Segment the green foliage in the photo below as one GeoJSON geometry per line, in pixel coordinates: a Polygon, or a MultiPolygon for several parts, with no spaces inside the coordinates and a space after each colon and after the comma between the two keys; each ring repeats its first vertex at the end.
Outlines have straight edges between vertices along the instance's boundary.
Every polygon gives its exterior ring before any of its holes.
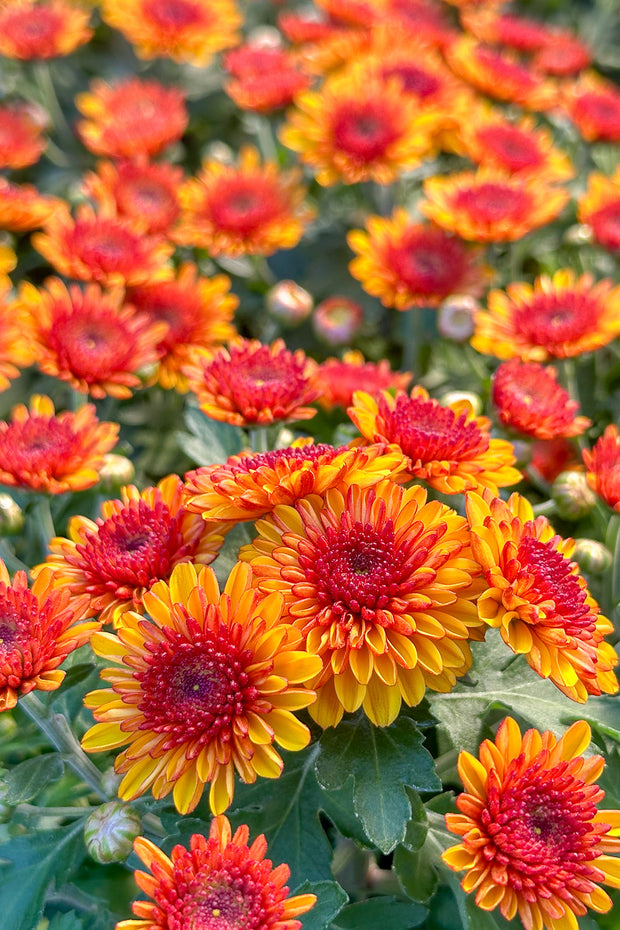
{"type": "Polygon", "coordinates": [[[428,912],[426,908],[419,904],[402,902],[390,897],[377,897],[349,905],[342,910],[332,925],[333,930],[375,930],[380,927],[384,930],[407,930],[420,926],[424,921],[428,912]]]}
{"type": "Polygon", "coordinates": [[[238,453],[243,448],[243,433],[239,428],[209,418],[196,406],[187,406],[184,417],[185,424],[189,432],[177,432],[177,438],[180,448],[199,466],[205,466],[225,462],[228,457],[238,453]]]}
{"type": "Polygon", "coordinates": [[[63,761],[58,753],[46,753],[25,761],[6,772],[0,781],[0,795],[4,804],[15,805],[32,800],[50,783],[60,778],[65,770],[63,761]]]}

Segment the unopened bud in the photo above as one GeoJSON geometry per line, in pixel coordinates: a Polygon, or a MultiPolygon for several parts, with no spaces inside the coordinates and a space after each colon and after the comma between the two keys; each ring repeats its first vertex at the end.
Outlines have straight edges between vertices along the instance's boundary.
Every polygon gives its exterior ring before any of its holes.
{"type": "Polygon", "coordinates": [[[551,491],[551,495],[558,513],[563,519],[576,521],[587,515],[596,504],[597,498],[595,494],[589,487],[584,473],[577,471],[564,471],[559,474],[553,483],[551,491]]]}
{"type": "Polygon", "coordinates": [[[573,245],[582,245],[591,243],[593,238],[592,231],[588,225],[582,224],[576,224],[569,227],[564,234],[564,241],[573,245]]]}
{"type": "Polygon", "coordinates": [[[103,864],[125,860],[132,851],[134,839],[141,834],[142,826],[140,816],[134,809],[119,801],[112,801],[102,805],[90,814],[86,821],[84,831],[85,842],[89,855],[97,862],[103,864]]]}
{"type": "Polygon", "coordinates": [[[123,486],[131,483],[135,475],[135,469],[131,460],[124,456],[113,453],[108,453],[103,456],[103,464],[100,469],[100,490],[104,493],[113,493],[123,486]]]}
{"type": "Polygon", "coordinates": [[[455,403],[465,400],[471,404],[474,414],[478,417],[482,412],[482,400],[478,395],[472,392],[460,391],[450,391],[442,395],[438,402],[445,406],[449,406],[455,403]]]}
{"type": "Polygon", "coordinates": [[[474,318],[475,314],[480,308],[479,302],[469,295],[453,295],[442,303],[437,314],[437,328],[441,335],[456,342],[466,342],[473,334],[475,329],[474,318]]]}
{"type": "Polygon", "coordinates": [[[313,317],[313,325],[316,335],[331,346],[348,345],[360,329],[364,318],[363,309],[360,304],[344,296],[334,296],[323,301],[316,307],[313,317]]]}
{"type": "Polygon", "coordinates": [[[282,280],[273,286],[267,293],[265,298],[267,309],[270,315],[285,325],[296,326],[305,320],[312,311],[314,303],[312,295],[305,289],[292,280],[282,280]]]}
{"type": "Polygon", "coordinates": [[[254,28],[249,34],[247,40],[248,44],[255,48],[277,49],[282,47],[282,36],[279,30],[272,26],[266,25],[262,25],[254,28]]]}
{"type": "Polygon", "coordinates": [[[587,538],[575,539],[575,548],[572,557],[578,564],[580,568],[584,571],[594,575],[600,575],[610,569],[613,561],[612,553],[599,541],[587,538]]]}
{"type": "Polygon", "coordinates": [[[22,510],[9,494],[4,493],[0,493],[0,536],[14,535],[20,533],[23,528],[24,522],[24,515],[22,510]]]}

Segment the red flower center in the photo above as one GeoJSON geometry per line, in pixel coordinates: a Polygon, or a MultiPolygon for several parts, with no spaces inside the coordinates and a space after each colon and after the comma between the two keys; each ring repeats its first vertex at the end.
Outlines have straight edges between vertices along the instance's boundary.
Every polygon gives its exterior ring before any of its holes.
{"type": "Polygon", "coordinates": [[[206,10],[199,8],[197,4],[186,0],[148,0],[143,7],[143,14],[164,29],[183,29],[206,21],[207,17],[206,10]]]}
{"type": "Polygon", "coordinates": [[[560,294],[536,294],[532,300],[516,307],[514,318],[515,330],[532,344],[546,347],[551,352],[555,346],[560,347],[564,344],[574,342],[596,329],[598,320],[601,314],[601,308],[596,300],[580,293],[566,291],[560,294]]]}
{"type": "Polygon", "coordinates": [[[0,468],[17,477],[27,477],[41,474],[58,477],[75,468],[75,456],[80,453],[82,444],[80,437],[75,434],[69,424],[40,417],[30,417],[25,423],[11,423],[0,435],[0,468]]]}
{"type": "Polygon", "coordinates": [[[293,468],[305,462],[315,463],[320,459],[322,463],[326,463],[345,450],[346,446],[336,448],[326,443],[310,444],[303,447],[285,448],[244,457],[230,467],[234,475],[256,471],[262,467],[272,468],[281,462],[288,464],[293,468]]]}
{"type": "Polygon", "coordinates": [[[250,235],[259,228],[277,219],[286,210],[282,195],[277,186],[266,178],[250,177],[229,178],[227,183],[220,186],[214,196],[210,198],[208,207],[215,227],[243,235],[250,235]]]}
{"type": "Polygon", "coordinates": [[[60,16],[54,11],[42,4],[38,4],[30,10],[21,8],[17,12],[5,14],[3,18],[2,28],[6,36],[11,40],[19,54],[28,57],[46,57],[56,54],[56,41],[63,24],[60,16]]]}
{"type": "Polygon", "coordinates": [[[136,259],[141,259],[138,236],[129,230],[112,223],[99,222],[95,225],[78,223],[75,227],[72,244],[76,254],[90,268],[106,273],[135,267],[136,259]]]}
{"type": "Polygon", "coordinates": [[[591,227],[595,238],[603,247],[614,250],[620,249],[620,199],[608,204],[595,212],[588,218],[588,222],[591,227]]]}
{"type": "Polygon", "coordinates": [[[363,163],[372,162],[386,155],[387,149],[399,138],[399,133],[394,124],[393,117],[376,101],[357,102],[347,101],[346,105],[341,106],[335,113],[332,125],[332,134],[335,147],[363,163]]]}
{"type": "Polygon", "coordinates": [[[516,127],[500,126],[484,126],[478,133],[478,139],[485,149],[495,152],[502,160],[505,166],[511,171],[515,171],[539,166],[543,160],[535,140],[525,132],[516,127]]]}
{"type": "Polygon", "coordinates": [[[120,186],[117,190],[117,199],[123,214],[131,216],[135,215],[145,218],[151,226],[158,225],[166,226],[175,219],[179,211],[176,199],[171,191],[166,185],[151,178],[138,178],[120,186]]]}
{"type": "Polygon", "coordinates": [[[236,930],[240,927],[248,927],[247,916],[248,907],[245,894],[241,891],[231,887],[213,888],[213,890],[196,898],[190,905],[191,914],[188,914],[183,926],[190,930],[236,930]]]}
{"type": "Polygon", "coordinates": [[[596,92],[588,92],[580,96],[577,107],[578,113],[584,117],[589,121],[599,125],[600,129],[609,129],[617,127],[620,120],[620,100],[614,98],[607,94],[596,92]]]}
{"type": "Polygon", "coordinates": [[[46,333],[46,341],[57,357],[60,369],[70,371],[77,377],[89,383],[97,381],[108,376],[113,372],[125,370],[127,366],[132,370],[132,358],[135,348],[135,342],[127,328],[112,313],[98,320],[74,314],[58,315],[54,320],[52,329],[46,333]]]}
{"type": "Polygon", "coordinates": [[[389,244],[386,248],[386,261],[400,280],[406,284],[411,291],[421,295],[446,296],[455,291],[467,272],[467,254],[465,245],[455,238],[450,237],[440,230],[429,229],[422,232],[413,231],[403,237],[402,244],[389,244]]]}
{"type": "Polygon", "coordinates": [[[53,652],[56,638],[61,626],[59,621],[50,622],[45,613],[45,604],[42,611],[36,597],[27,589],[16,590],[1,583],[0,588],[0,688],[18,688],[24,679],[36,675],[53,652]]]}
{"type": "Polygon", "coordinates": [[[537,82],[526,68],[506,58],[499,53],[486,48],[479,48],[476,53],[478,60],[482,67],[494,73],[488,76],[496,78],[500,85],[503,80],[512,83],[522,91],[532,88],[537,82]]]}
{"type": "Polygon", "coordinates": [[[388,442],[397,443],[406,455],[414,462],[450,461],[471,459],[488,449],[489,438],[482,433],[475,420],[468,421],[465,412],[458,415],[450,408],[443,407],[436,401],[398,396],[394,410],[390,411],[384,400],[380,401],[380,412],[385,424],[383,431],[388,442]]]}
{"type": "Polygon", "coordinates": [[[423,100],[437,93],[441,88],[441,81],[430,72],[410,63],[404,63],[387,67],[382,69],[382,76],[387,80],[396,76],[401,82],[405,91],[416,95],[423,100]]]}
{"type": "Polygon", "coordinates": [[[530,198],[527,193],[523,190],[492,182],[483,182],[476,186],[458,190],[455,199],[455,207],[468,213],[479,223],[492,223],[513,218],[521,218],[527,214],[531,205],[530,198]]]}

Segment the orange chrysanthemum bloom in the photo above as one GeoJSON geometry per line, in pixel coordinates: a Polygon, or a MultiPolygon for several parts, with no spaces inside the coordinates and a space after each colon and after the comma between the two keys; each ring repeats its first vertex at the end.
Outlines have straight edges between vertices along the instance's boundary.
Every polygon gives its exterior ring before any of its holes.
{"type": "Polygon", "coordinates": [[[46,147],[47,141],[40,136],[45,124],[45,115],[41,116],[34,108],[26,104],[17,103],[0,105],[0,168],[20,169],[32,165],[38,161],[46,147]]]}
{"type": "Polygon", "coordinates": [[[159,236],[145,235],[132,219],[97,214],[87,205],[81,205],[74,219],[67,209],[59,209],[46,221],[43,232],[33,234],[32,244],[60,275],[84,281],[95,281],[109,287],[121,285],[130,286],[170,278],[173,270],[166,264],[174,251],[173,245],[159,236]]]}
{"type": "Polygon", "coordinates": [[[53,691],[60,687],[66,673],[58,668],[71,652],[86,643],[93,632],[101,627],[97,621],[81,622],[87,615],[87,598],[70,601],[68,593],[53,589],[51,571],[43,572],[29,590],[26,572],[17,571],[12,582],[4,562],[0,559],[0,711],[9,710],[16,706],[19,694],[27,694],[34,690],[53,691]]]}
{"type": "Polygon", "coordinates": [[[550,185],[536,176],[525,179],[519,176],[511,176],[495,169],[483,167],[476,171],[429,178],[424,183],[424,192],[427,199],[419,204],[420,211],[444,229],[456,233],[465,239],[480,242],[514,241],[557,218],[569,199],[569,192],[550,185]]]}
{"type": "Polygon", "coordinates": [[[270,345],[261,344],[258,340],[242,340],[231,343],[229,347],[199,354],[182,370],[188,380],[189,388],[198,398],[201,410],[213,419],[239,426],[255,426],[281,421],[309,419],[316,414],[316,408],[306,406],[315,400],[320,392],[314,383],[316,364],[300,350],[291,353],[280,338],[270,345]]]}
{"type": "Polygon", "coordinates": [[[587,190],[578,201],[578,210],[577,217],[579,222],[589,226],[595,241],[604,248],[614,252],[620,251],[620,170],[616,170],[612,176],[608,177],[600,173],[592,173],[588,178],[587,190]]]}
{"type": "Polygon", "coordinates": [[[478,164],[520,176],[533,175],[547,183],[566,181],[574,176],[575,170],[568,156],[553,145],[553,140],[549,130],[537,128],[532,118],[526,117],[516,122],[509,121],[496,111],[484,111],[480,110],[475,119],[464,121],[459,125],[457,136],[457,149],[478,164]]]}
{"type": "Polygon", "coordinates": [[[306,73],[323,75],[355,60],[357,55],[367,50],[371,40],[371,29],[366,27],[374,26],[374,16],[370,13],[364,25],[350,23],[333,18],[317,19],[316,12],[313,8],[308,15],[297,11],[284,11],[278,15],[278,27],[294,48],[295,55],[306,73]]]}
{"type": "Polygon", "coordinates": [[[207,249],[211,255],[270,255],[280,249],[294,247],[302,237],[305,228],[314,216],[314,211],[304,204],[306,189],[300,184],[301,172],[297,169],[283,171],[273,161],[262,164],[258,150],[251,146],[245,146],[240,153],[238,166],[226,164],[216,160],[205,161],[196,178],[188,180],[181,188],[180,197],[183,211],[180,226],[174,238],[182,244],[207,249]]]}
{"type": "Polygon", "coordinates": [[[251,586],[252,576],[249,566],[237,562],[221,595],[214,571],[187,563],[175,566],[169,584],[162,580],[143,596],[150,620],[130,611],[116,634],[98,633],[91,639],[95,654],[116,664],[101,673],[111,687],[86,694],[85,705],[92,708],[96,723],[85,735],[82,745],[89,753],[127,747],[116,759],[115,770],[124,776],[117,791],[123,800],[132,800],[150,789],[156,799],[172,794],[177,811],[184,814],[193,811],[210,781],[209,804],[215,815],[224,812],[233,799],[235,770],[245,783],[253,783],[257,777],[278,778],[284,766],[273,740],[287,750],[302,750],[310,740],[310,730],[291,713],[312,704],[314,692],[298,685],[317,673],[321,660],[298,649],[302,634],[282,619],[283,599],[279,593],[263,596],[251,586]]]}
{"type": "Polygon", "coordinates": [[[205,520],[237,521],[254,520],[272,511],[280,504],[294,505],[296,501],[311,494],[322,494],[330,487],[345,488],[353,484],[362,487],[371,486],[388,477],[394,477],[403,467],[403,457],[400,452],[387,450],[384,446],[378,445],[362,448],[349,446],[334,447],[325,443],[315,444],[311,437],[295,440],[292,446],[263,453],[244,452],[228,458],[227,463],[200,467],[185,474],[185,505],[188,510],[201,514],[205,520]]]}
{"type": "Polygon", "coordinates": [[[135,312],[131,306],[123,306],[123,291],[103,292],[98,285],[88,285],[84,291],[76,284],[67,288],[59,278],[49,278],[41,289],[25,281],[21,286],[19,296],[15,303],[16,312],[29,322],[36,362],[41,372],[70,383],[75,390],[99,399],[105,397],[128,398],[142,383],[137,371],[157,360],[159,343],[168,328],[164,323],[155,323],[146,316],[135,312]]]}
{"type": "Polygon", "coordinates": [[[66,411],[56,416],[53,403],[49,397],[36,395],[31,398],[30,409],[21,403],[12,409],[10,422],[0,421],[0,484],[52,494],[86,489],[98,483],[104,454],[110,451],[117,442],[119,427],[117,423],[97,421],[94,405],[84,405],[75,413],[66,411]]]}
{"type": "Polygon", "coordinates": [[[454,494],[478,487],[487,487],[497,492],[497,488],[518,483],[522,476],[513,466],[515,459],[512,444],[504,440],[490,438],[490,421],[485,417],[476,417],[468,400],[460,400],[446,406],[431,398],[423,387],[415,386],[408,396],[403,390],[393,395],[384,391],[376,398],[362,391],[355,392],[353,405],[348,411],[350,417],[367,441],[396,444],[407,458],[406,474],[425,481],[442,494],[454,494]]]}
{"type": "Polygon", "coordinates": [[[613,905],[609,896],[597,883],[602,882],[616,888],[620,887],[620,861],[615,854],[620,853],[620,811],[596,809],[605,794],[595,783],[606,763],[601,755],[582,756],[592,737],[586,721],[576,721],[559,740],[549,731],[528,730],[522,738],[518,724],[510,716],[500,724],[494,741],[484,739],[477,758],[466,751],[459,754],[458,768],[465,790],[456,800],[460,814],[446,814],[446,827],[463,840],[443,853],[442,858],[454,871],[468,870],[461,884],[466,892],[476,891],[476,905],[487,912],[498,908],[509,921],[518,913],[525,930],[577,930],[577,918],[590,908],[599,913],[607,913],[613,905]]]}
{"type": "Polygon", "coordinates": [[[32,343],[32,329],[29,320],[22,318],[16,311],[14,303],[8,300],[11,283],[8,277],[2,276],[2,256],[0,256],[0,391],[4,391],[9,387],[11,379],[18,378],[21,369],[29,366],[35,361],[35,354],[32,343]]]}
{"type": "Polygon", "coordinates": [[[209,64],[216,53],[236,45],[239,40],[239,29],[243,20],[235,2],[231,0],[128,0],[102,0],[102,16],[105,22],[122,33],[132,45],[137,56],[147,60],[159,57],[166,57],[178,62],[203,67],[209,64]]]}
{"type": "Polygon", "coordinates": [[[47,561],[31,570],[34,577],[40,572],[52,568],[55,586],[68,589],[72,596],[88,595],[91,614],[98,614],[101,623],[123,623],[126,611],[144,612],[144,595],[159,580],[168,581],[175,566],[187,562],[208,564],[214,560],[223,542],[222,527],[218,524],[207,525],[183,506],[183,483],[177,475],[169,475],[153,486],[140,492],[133,484],[121,488],[121,499],[105,501],[101,509],[102,516],[93,521],[83,516],[72,516],[68,528],[69,538],[55,537],[50,543],[47,561]]]}
{"type": "Polygon", "coordinates": [[[78,94],[75,101],[77,108],[86,119],[77,123],[77,132],[83,144],[94,154],[114,158],[132,158],[155,155],[172,143],[180,139],[187,128],[188,118],[183,89],[175,87],[167,87],[154,80],[141,80],[137,78],[128,78],[111,86],[100,80],[93,80],[90,91],[78,94]]]}
{"type": "Polygon", "coordinates": [[[487,311],[479,311],[475,316],[476,331],[470,342],[478,351],[502,359],[518,357],[525,361],[544,362],[551,357],[560,358],[572,357],[593,351],[609,343],[620,334],[620,289],[607,279],[594,283],[589,273],[577,278],[572,270],[562,269],[551,277],[544,275],[536,279],[533,286],[524,282],[517,282],[507,286],[506,291],[494,290],[488,296],[487,311]]]}
{"type": "Polygon", "coordinates": [[[9,58],[25,60],[50,58],[69,55],[76,49],[89,41],[93,33],[89,27],[90,11],[65,0],[11,0],[0,5],[0,55],[9,58]]]}
{"type": "Polygon", "coordinates": [[[385,358],[377,363],[366,361],[360,351],[352,350],[343,354],[342,360],[335,358],[329,358],[319,365],[315,381],[321,392],[316,402],[323,408],[328,411],[338,406],[346,408],[352,404],[355,392],[362,383],[369,394],[377,394],[383,390],[407,390],[413,375],[409,372],[393,371],[385,358]]]}
{"type": "Polygon", "coordinates": [[[0,230],[5,230],[17,233],[21,233],[41,227],[56,213],[66,208],[64,201],[59,198],[42,194],[32,184],[14,184],[0,176],[0,230]]]}
{"type": "Polygon", "coordinates": [[[513,493],[506,503],[486,488],[481,494],[470,492],[466,495],[466,507],[472,534],[471,545],[474,558],[479,562],[488,586],[478,599],[479,616],[491,627],[499,628],[502,638],[515,654],[524,654],[529,665],[537,674],[552,681],[565,695],[575,701],[585,702],[589,694],[616,693],[619,687],[613,669],[619,658],[603,637],[613,631],[613,625],[602,614],[575,562],[569,561],[575,546],[574,540],[559,537],[544,516],[534,517],[531,504],[518,493],[513,493]]]}
{"type": "Polygon", "coordinates": [[[300,160],[312,169],[320,185],[329,186],[341,182],[349,184],[372,180],[380,184],[390,184],[403,172],[418,166],[424,157],[430,153],[432,146],[430,133],[435,127],[435,117],[420,112],[413,99],[403,96],[399,79],[384,80],[363,71],[354,70],[328,78],[318,92],[309,91],[299,95],[281,131],[282,143],[300,155],[300,160]]]}
{"type": "Polygon", "coordinates": [[[141,900],[132,903],[132,909],[138,920],[129,919],[117,923],[116,930],[164,930],[171,927],[184,927],[197,919],[207,928],[242,927],[246,930],[300,930],[302,923],[294,918],[314,907],[316,896],[308,893],[287,898],[288,890],[285,884],[291,872],[285,863],[272,870],[272,862],[265,858],[267,844],[264,835],[258,836],[249,847],[249,828],[245,825],[240,826],[233,835],[228,819],[222,814],[211,821],[208,839],[198,833],[191,836],[189,850],[179,844],[173,847],[170,859],[147,839],[140,837],[134,841],[135,853],[153,874],[137,871],[134,876],[138,887],[153,899],[155,903],[141,900]]]}
{"type": "Polygon", "coordinates": [[[554,77],[567,77],[575,75],[587,68],[592,63],[592,52],[579,37],[567,30],[557,30],[550,35],[543,47],[536,52],[532,59],[532,64],[535,70],[554,77]]]}
{"type": "Polygon", "coordinates": [[[291,104],[296,95],[310,86],[311,78],[299,69],[296,59],[291,53],[280,48],[268,47],[256,44],[245,44],[227,53],[224,59],[224,68],[234,79],[225,83],[224,90],[241,109],[264,113],[268,113],[291,104]]]}
{"type": "Polygon", "coordinates": [[[455,34],[454,30],[446,17],[443,5],[435,0],[380,0],[376,15],[378,20],[393,29],[403,32],[409,36],[420,37],[428,43],[442,48],[451,42],[455,34]]]}
{"type": "Polygon", "coordinates": [[[555,86],[542,75],[531,70],[510,53],[479,43],[470,36],[464,34],[446,48],[445,55],[448,64],[456,74],[480,92],[496,100],[517,104],[532,110],[550,110],[557,102],[558,92],[555,86]]]}
{"type": "Polygon", "coordinates": [[[191,361],[196,351],[211,349],[230,341],[236,336],[233,320],[238,301],[236,295],[230,293],[231,282],[227,275],[217,275],[212,278],[199,276],[197,266],[189,261],[180,266],[174,279],[155,283],[147,283],[127,291],[126,300],[139,312],[146,315],[153,321],[167,324],[167,331],[160,340],[158,346],[159,360],[154,378],[162,387],[184,393],[188,390],[188,382],[181,369],[191,361]]]}
{"type": "Polygon", "coordinates": [[[354,230],[347,234],[347,242],[357,256],[349,264],[349,272],[359,281],[366,292],[380,299],[383,305],[403,311],[415,306],[437,306],[452,293],[480,295],[491,275],[490,270],[481,265],[479,251],[435,225],[414,222],[405,209],[397,208],[391,217],[371,216],[366,221],[366,231],[354,230]]]}
{"type": "Polygon", "coordinates": [[[542,480],[551,485],[561,472],[569,470],[582,470],[576,455],[574,444],[564,438],[548,440],[538,440],[532,443],[529,469],[538,474],[542,480]]]}
{"type": "Polygon", "coordinates": [[[479,588],[473,579],[477,572],[469,551],[467,522],[444,504],[435,501],[427,502],[425,489],[416,485],[405,490],[388,479],[370,488],[328,489],[322,496],[310,495],[293,506],[278,506],[270,516],[257,522],[258,538],[240,550],[240,558],[250,562],[258,587],[264,592],[279,591],[285,596],[288,621],[303,634],[306,652],[320,658],[322,667],[307,683],[317,690],[317,701],[308,710],[321,727],[337,726],[344,712],[355,712],[360,706],[376,726],[388,726],[397,716],[403,699],[408,706],[419,704],[427,687],[443,692],[451,691],[457,677],[464,674],[472,663],[468,639],[483,638],[474,603],[479,588]]]}
{"type": "Polygon", "coordinates": [[[532,53],[545,46],[552,34],[551,30],[541,20],[535,20],[512,13],[502,13],[494,3],[484,4],[474,9],[466,8],[460,14],[460,20],[465,30],[483,42],[495,45],[505,45],[519,52],[532,53]]]}
{"type": "Polygon", "coordinates": [[[613,424],[609,424],[591,451],[584,449],[582,453],[583,460],[587,470],[587,480],[591,488],[613,509],[620,512],[620,440],[617,427],[613,424]]]}
{"type": "Polygon", "coordinates": [[[576,416],[579,405],[557,381],[557,374],[552,367],[545,368],[536,362],[521,362],[517,357],[500,364],[493,377],[492,399],[501,421],[504,425],[530,436],[540,439],[580,436],[592,423],[587,417],[576,416]]]}
{"type": "Polygon", "coordinates": [[[620,141],[620,92],[616,84],[601,78],[595,74],[588,72],[574,83],[564,88],[562,103],[584,139],[589,142],[601,141],[614,142],[620,141]]]}
{"type": "Polygon", "coordinates": [[[82,188],[86,196],[93,200],[101,213],[108,216],[117,215],[122,218],[134,220],[140,228],[148,234],[167,234],[180,216],[179,189],[184,177],[182,169],[164,162],[159,164],[130,160],[124,160],[118,163],[102,162],[98,164],[97,171],[87,174],[83,181],[82,188]]]}

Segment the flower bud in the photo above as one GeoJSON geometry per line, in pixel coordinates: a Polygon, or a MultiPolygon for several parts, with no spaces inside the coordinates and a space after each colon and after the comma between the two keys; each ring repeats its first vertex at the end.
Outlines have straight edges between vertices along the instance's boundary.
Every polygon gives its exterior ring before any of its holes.
{"type": "Polygon", "coordinates": [[[312,295],[293,280],[281,280],[268,291],[265,298],[267,309],[270,315],[285,325],[296,326],[305,320],[312,311],[314,303],[312,295]]]}
{"type": "Polygon", "coordinates": [[[313,325],[316,335],[331,346],[347,345],[358,332],[364,320],[363,309],[360,304],[344,296],[334,296],[323,301],[316,307],[313,317],[313,325]]]}
{"type": "Polygon", "coordinates": [[[22,510],[9,494],[4,493],[0,493],[0,536],[15,535],[21,532],[24,524],[24,515],[22,510]]]}
{"type": "Polygon", "coordinates": [[[133,848],[133,841],[141,832],[142,826],[139,814],[129,806],[119,801],[112,801],[102,805],[90,814],[86,821],[84,831],[85,842],[89,855],[97,862],[103,864],[125,860],[133,848]]]}
{"type": "Polygon", "coordinates": [[[582,224],[576,224],[569,227],[565,232],[563,237],[565,242],[574,245],[582,245],[591,243],[593,238],[592,231],[588,225],[582,224]]]}
{"type": "Polygon", "coordinates": [[[103,455],[103,463],[99,471],[100,477],[100,490],[104,493],[115,493],[118,489],[124,485],[130,484],[135,475],[135,469],[131,460],[124,456],[113,453],[107,453],[103,455]]]}
{"type": "Polygon", "coordinates": [[[613,561],[612,553],[599,541],[587,538],[580,538],[575,540],[575,549],[572,557],[578,564],[580,568],[584,571],[594,575],[600,575],[610,569],[613,561]]]}
{"type": "Polygon", "coordinates": [[[443,302],[437,313],[437,328],[441,335],[456,342],[465,342],[473,335],[475,328],[474,317],[480,306],[474,298],[468,295],[453,295],[443,302]]]}
{"type": "Polygon", "coordinates": [[[564,471],[559,474],[553,483],[551,491],[551,496],[555,504],[558,513],[563,519],[576,521],[587,515],[595,505],[597,499],[595,494],[588,485],[586,476],[583,472],[575,471],[564,471]]]}
{"type": "Polygon", "coordinates": [[[482,412],[482,400],[478,395],[472,392],[460,391],[447,391],[438,401],[443,405],[448,406],[454,403],[459,402],[464,400],[470,403],[476,416],[479,416],[482,412]]]}

